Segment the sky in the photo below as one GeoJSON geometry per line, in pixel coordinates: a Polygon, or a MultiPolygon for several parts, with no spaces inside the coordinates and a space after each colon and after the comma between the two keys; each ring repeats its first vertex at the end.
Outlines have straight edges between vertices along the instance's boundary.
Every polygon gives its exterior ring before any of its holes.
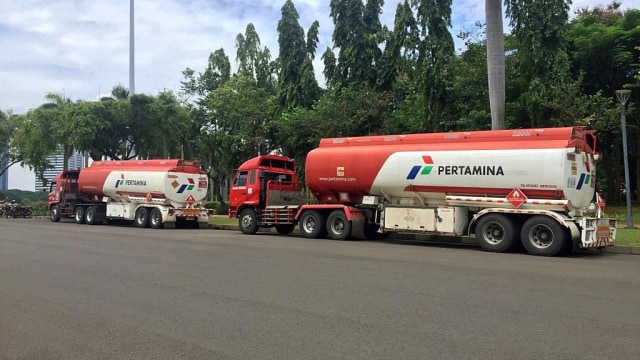
{"type": "MultiPolygon", "coordinates": [[[[109,94],[112,88],[119,84],[129,88],[129,0],[0,0],[0,110],[21,114],[46,102],[44,97],[48,92],[58,93],[74,101],[79,100],[92,101],[109,94]]],[[[134,0],[135,68],[135,92],[154,95],[163,90],[179,90],[183,70],[189,67],[198,72],[204,71],[209,54],[223,47],[235,70],[235,38],[240,33],[244,34],[247,24],[253,23],[260,38],[262,47],[268,47],[274,59],[278,55],[277,26],[284,0],[134,0]]],[[[330,44],[333,24],[329,14],[329,0],[293,0],[305,32],[315,19],[320,23],[319,43],[314,66],[319,83],[324,84],[320,56],[330,44]]],[[[462,50],[462,41],[455,36],[464,30],[473,30],[475,22],[484,22],[484,0],[453,0],[451,33],[456,41],[456,49],[462,50]]],[[[24,178],[31,176],[27,170],[23,172],[15,166],[9,171],[9,188],[32,190],[34,182],[24,178]]],[[[401,0],[386,0],[381,18],[382,23],[392,29],[396,6],[401,0]]],[[[573,0],[571,17],[575,9],[610,3],[612,0],[573,0]]],[[[640,0],[621,0],[622,8],[640,8],[640,0]]],[[[509,25],[505,20],[505,32],[509,25]]]]}

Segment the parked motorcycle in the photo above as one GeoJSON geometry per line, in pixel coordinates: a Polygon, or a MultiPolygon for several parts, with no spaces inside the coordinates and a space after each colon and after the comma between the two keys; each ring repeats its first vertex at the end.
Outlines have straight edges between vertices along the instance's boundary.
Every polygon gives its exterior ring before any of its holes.
{"type": "Polygon", "coordinates": [[[8,204],[10,205],[0,206],[0,216],[4,216],[7,218],[32,218],[32,206],[24,206],[17,204],[8,204]]]}

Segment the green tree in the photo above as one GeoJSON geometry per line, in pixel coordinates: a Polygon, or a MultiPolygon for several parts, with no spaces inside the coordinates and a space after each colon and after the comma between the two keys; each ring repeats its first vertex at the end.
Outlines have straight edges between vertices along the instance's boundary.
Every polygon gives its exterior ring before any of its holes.
{"type": "MultiPolygon", "coordinates": [[[[600,5],[593,8],[582,8],[577,12],[578,16],[569,24],[566,36],[572,72],[580,74],[582,79],[581,90],[588,97],[603,97],[611,115],[598,118],[593,122],[597,125],[601,154],[607,161],[601,164],[604,170],[600,172],[607,185],[607,198],[612,199],[620,199],[618,186],[623,180],[624,170],[620,167],[622,156],[621,148],[620,107],[614,93],[618,89],[628,88],[638,81],[633,77],[638,74],[638,64],[640,64],[640,48],[637,47],[640,42],[640,9],[621,10],[619,2],[615,1],[606,6],[600,5]]],[[[632,185],[640,191],[640,166],[640,145],[634,140],[640,136],[640,109],[637,105],[640,101],[640,91],[633,89],[627,110],[627,130],[629,142],[629,162],[636,167],[636,173],[631,173],[632,185]]]]}
{"type": "Polygon", "coordinates": [[[414,73],[416,54],[416,46],[413,45],[413,41],[419,38],[419,30],[410,5],[408,0],[403,1],[405,2],[397,4],[394,24],[394,28],[392,32],[384,31],[386,35],[385,43],[386,45],[380,61],[377,67],[378,77],[376,87],[379,90],[386,91],[391,90],[395,83],[397,76],[408,75],[414,73]]]}
{"type": "Polygon", "coordinates": [[[298,20],[299,16],[292,0],[287,0],[281,10],[282,16],[278,23],[278,40],[280,52],[279,57],[279,82],[278,87],[279,111],[290,109],[297,106],[310,107],[319,96],[320,90],[315,77],[312,63],[315,53],[318,40],[318,30],[319,24],[316,20],[309,30],[306,42],[304,31],[298,20]]]}
{"type": "Polygon", "coordinates": [[[59,132],[56,130],[56,124],[63,116],[62,110],[54,107],[41,106],[29,111],[24,117],[20,117],[20,121],[17,125],[17,129],[11,143],[11,147],[15,149],[24,164],[36,173],[39,178],[44,181],[43,174],[45,170],[49,168],[48,156],[60,151],[58,139],[56,137],[59,132]]]}
{"type": "Polygon", "coordinates": [[[275,91],[276,86],[274,72],[278,66],[271,60],[271,56],[268,48],[260,49],[261,44],[260,39],[253,24],[249,23],[246,28],[245,34],[238,34],[236,38],[236,59],[238,63],[238,75],[254,79],[258,86],[267,89],[271,92],[275,91]]]}
{"type": "Polygon", "coordinates": [[[582,9],[577,17],[569,25],[566,38],[571,45],[569,49],[573,71],[584,73],[582,88],[586,94],[594,94],[602,90],[606,95],[613,96],[613,92],[635,81],[633,77],[637,73],[633,68],[634,64],[640,63],[640,50],[636,48],[640,41],[640,10],[635,9],[626,11],[619,10],[620,3],[613,3],[605,8],[601,6],[593,9],[582,9]]]}
{"type": "Polygon", "coordinates": [[[518,42],[517,54],[520,79],[528,84],[528,88],[521,94],[520,103],[525,110],[528,120],[526,126],[538,127],[553,126],[549,119],[554,118],[554,111],[547,106],[548,100],[558,96],[559,89],[564,89],[570,78],[568,56],[566,52],[566,45],[565,34],[568,22],[569,3],[565,0],[538,1],[534,0],[506,0],[506,11],[513,29],[512,33],[518,42]]]}
{"type": "Polygon", "coordinates": [[[443,119],[451,117],[448,100],[449,96],[448,91],[453,74],[452,62],[455,55],[453,39],[448,29],[451,25],[451,0],[413,0],[412,4],[416,7],[416,19],[422,33],[423,40],[419,45],[418,69],[422,69],[418,82],[421,92],[425,99],[424,103],[428,126],[425,130],[430,131],[445,130],[439,124],[443,119]]]}
{"type": "Polygon", "coordinates": [[[327,82],[331,84],[365,84],[373,87],[377,83],[375,65],[382,55],[379,47],[382,34],[382,28],[380,24],[379,17],[383,3],[381,0],[368,0],[365,6],[361,0],[330,0],[330,15],[334,22],[333,41],[333,48],[338,50],[338,56],[331,65],[332,56],[327,53],[333,51],[329,48],[322,57],[330,70],[324,74],[330,73],[331,77],[327,82]]]}
{"type": "Polygon", "coordinates": [[[19,116],[15,115],[10,111],[6,112],[0,110],[0,176],[6,172],[11,166],[21,161],[20,157],[11,146],[11,142],[17,129],[17,125],[19,121],[19,116]]]}
{"type": "Polygon", "coordinates": [[[210,158],[216,160],[210,162],[209,175],[214,181],[214,193],[217,199],[222,199],[221,186],[231,175],[233,170],[248,158],[271,151],[275,146],[270,128],[277,104],[275,95],[271,93],[266,89],[258,86],[255,79],[242,75],[238,75],[209,94],[208,99],[208,106],[212,113],[211,120],[202,127],[202,146],[207,147],[206,152],[210,158]]]}

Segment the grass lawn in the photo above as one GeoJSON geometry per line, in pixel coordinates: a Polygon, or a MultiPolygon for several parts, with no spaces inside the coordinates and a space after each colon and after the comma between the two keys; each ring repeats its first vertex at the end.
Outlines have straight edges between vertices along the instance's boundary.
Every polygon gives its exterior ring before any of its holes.
{"type": "Polygon", "coordinates": [[[209,224],[212,225],[238,225],[238,219],[234,218],[230,218],[226,215],[214,215],[209,218],[209,224]]]}
{"type": "Polygon", "coordinates": [[[631,245],[640,246],[640,223],[640,206],[636,205],[632,206],[632,215],[634,224],[637,228],[633,229],[627,229],[627,210],[626,205],[609,206],[605,207],[605,216],[618,220],[618,227],[616,239],[616,245],[631,245]]]}

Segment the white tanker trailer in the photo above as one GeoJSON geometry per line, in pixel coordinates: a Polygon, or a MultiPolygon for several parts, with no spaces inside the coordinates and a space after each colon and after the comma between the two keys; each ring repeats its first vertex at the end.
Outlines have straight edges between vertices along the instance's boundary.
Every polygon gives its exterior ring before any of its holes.
{"type": "MultiPolygon", "coordinates": [[[[374,237],[387,233],[409,233],[454,236],[474,235],[484,250],[499,252],[508,251],[521,244],[533,255],[553,255],[570,248],[595,248],[613,245],[615,237],[615,220],[602,218],[593,202],[595,193],[595,163],[597,159],[595,132],[584,127],[461,132],[322,139],[319,146],[307,155],[305,181],[318,202],[296,206],[284,204],[291,213],[289,222],[298,223],[304,236],[344,239],[354,236],[374,237]]],[[[270,215],[282,211],[282,200],[271,193],[266,198],[265,207],[253,207],[257,226],[284,226],[278,221],[287,217],[270,215]],[[268,198],[278,199],[279,203],[269,202],[268,198]]],[[[291,165],[279,167],[280,163],[272,160],[257,168],[262,171],[295,175],[291,165]]],[[[242,209],[247,209],[250,202],[234,203],[233,188],[229,213],[239,216],[242,230],[242,209]]],[[[244,164],[257,164],[254,159],[244,164]]]]}
{"type": "Polygon", "coordinates": [[[207,227],[210,211],[202,206],[202,201],[206,196],[208,185],[207,174],[200,170],[196,162],[176,159],[155,160],[99,161],[93,162],[90,167],[80,170],[63,171],[57,175],[52,183],[48,201],[51,221],[56,222],[63,217],[73,217],[77,223],[93,224],[116,220],[134,221],[136,226],[157,228],[172,227],[177,223],[191,224],[192,226],[207,227]]]}

